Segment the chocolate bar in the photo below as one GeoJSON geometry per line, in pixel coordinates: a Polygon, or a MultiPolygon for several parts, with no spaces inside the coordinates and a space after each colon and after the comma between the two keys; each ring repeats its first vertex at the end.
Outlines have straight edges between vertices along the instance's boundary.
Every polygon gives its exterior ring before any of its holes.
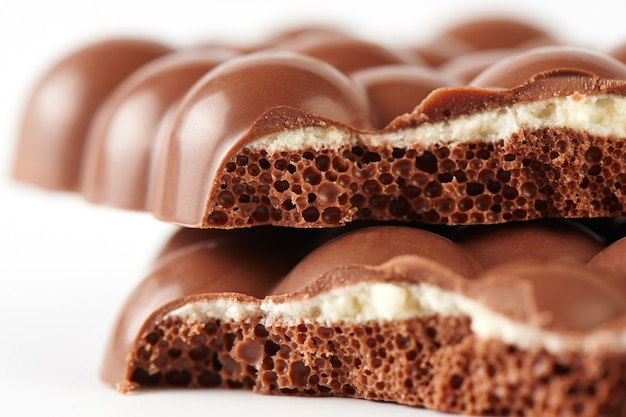
{"type": "Polygon", "coordinates": [[[244,388],[263,394],[350,397],[392,402],[463,414],[626,417],[626,229],[624,225],[626,62],[623,46],[606,51],[572,46],[533,24],[509,19],[477,19],[444,30],[429,43],[405,46],[376,43],[330,27],[305,27],[283,31],[249,46],[209,42],[175,48],[146,40],[112,40],[89,45],[60,60],[37,85],[26,108],[16,156],[14,178],[48,189],[79,192],[89,202],[151,213],[160,220],[184,226],[164,246],[148,274],[126,301],[110,340],[100,376],[123,392],[158,386],[244,388]]]}
{"type": "Polygon", "coordinates": [[[426,229],[383,225],[358,229],[335,236],[302,239],[298,234],[316,231],[292,229],[289,237],[282,228],[256,228],[231,231],[181,229],[174,239],[180,241],[189,233],[195,233],[189,244],[167,252],[127,301],[114,332],[102,371],[102,378],[123,392],[153,386],[246,388],[258,393],[280,395],[343,396],[395,402],[451,412],[485,415],[623,415],[626,398],[626,279],[623,253],[625,237],[607,246],[592,232],[573,222],[554,221],[490,226],[478,233],[460,231],[452,241],[426,229]],[[294,253],[304,254],[302,243],[315,240],[321,243],[299,261],[294,253]]]}
{"type": "MultiPolygon", "coordinates": [[[[428,68],[417,52],[370,43],[336,31],[308,28],[273,38],[253,48],[203,47],[212,63],[175,85],[153,81],[173,76],[167,65],[143,68],[116,90],[95,116],[85,111],[71,116],[85,125],[92,121],[82,159],[78,145],[69,152],[60,146],[46,153],[46,161],[81,160],[82,170],[71,182],[80,182],[82,193],[91,201],[126,208],[150,210],[158,219],[190,227],[231,229],[269,224],[293,227],[336,227],[358,220],[397,221],[455,225],[490,224],[550,217],[620,217],[625,214],[622,169],[624,130],[621,115],[626,87],[626,66],[607,52],[562,45],[527,47],[556,41],[520,23],[521,29],[511,24],[512,40],[502,39],[507,48],[484,44],[485,34],[466,40],[470,51],[503,55],[470,81],[461,81],[445,71],[428,68]],[[150,90],[158,98],[167,84],[171,95],[163,102],[147,98],[150,90]]],[[[17,159],[16,177],[37,183],[39,152],[59,141],[25,129],[17,159]]],[[[25,126],[34,126],[38,116],[27,110],[25,126]]],[[[442,38],[457,37],[473,30],[452,30],[442,38]]],[[[494,21],[493,31],[508,25],[494,21]]]]}

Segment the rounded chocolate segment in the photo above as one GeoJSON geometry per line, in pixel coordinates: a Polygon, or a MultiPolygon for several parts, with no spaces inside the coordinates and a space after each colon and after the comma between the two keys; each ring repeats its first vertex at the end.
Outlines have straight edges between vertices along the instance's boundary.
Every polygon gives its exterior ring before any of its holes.
{"type": "Polygon", "coordinates": [[[387,65],[362,70],[352,74],[352,78],[364,86],[368,94],[375,128],[382,129],[388,125],[393,119],[406,113],[410,113],[434,89],[459,83],[451,77],[442,76],[439,72],[432,71],[424,67],[409,65],[387,65]]]}
{"type": "Polygon", "coordinates": [[[366,266],[376,266],[382,264],[399,255],[415,255],[444,265],[449,269],[465,277],[474,277],[481,269],[480,265],[462,248],[451,241],[434,233],[420,229],[401,226],[378,226],[359,230],[342,235],[315,250],[298,264],[272,292],[274,294],[283,294],[296,291],[330,271],[353,265],[366,266]]]}
{"type": "Polygon", "coordinates": [[[475,51],[475,48],[460,39],[450,36],[440,36],[435,41],[423,43],[415,47],[410,49],[414,53],[428,65],[432,67],[437,68],[443,65],[450,60],[456,57],[475,51]]]}
{"type": "Polygon", "coordinates": [[[249,48],[249,52],[256,52],[264,50],[292,50],[292,46],[296,47],[302,45],[327,42],[334,40],[348,41],[358,39],[346,31],[338,27],[323,25],[303,25],[279,30],[257,44],[249,48]]]}
{"type": "Polygon", "coordinates": [[[608,50],[608,54],[619,60],[621,62],[626,64],[626,42],[622,42],[614,46],[610,49],[608,50]]]}
{"type": "Polygon", "coordinates": [[[439,70],[443,73],[460,80],[460,84],[464,85],[469,83],[489,67],[514,54],[522,52],[519,50],[499,49],[484,50],[474,51],[459,55],[450,59],[444,64],[440,66],[439,70]]]}
{"type": "Polygon", "coordinates": [[[591,259],[588,263],[589,266],[601,268],[609,270],[621,278],[626,287],[626,237],[622,237],[622,238],[608,246],[591,259]]]}
{"type": "Polygon", "coordinates": [[[277,131],[308,126],[351,126],[358,129],[370,128],[368,103],[364,92],[354,82],[326,63],[303,55],[283,52],[266,52],[233,59],[212,71],[200,80],[185,97],[177,114],[168,143],[163,147],[164,157],[156,179],[153,212],[159,218],[186,225],[198,225],[203,217],[207,197],[219,179],[214,177],[222,170],[223,161],[254,138],[277,131]]]}
{"type": "Polygon", "coordinates": [[[299,260],[303,258],[311,251],[331,238],[332,234],[320,229],[302,229],[267,226],[258,226],[253,228],[243,228],[226,231],[219,229],[205,229],[181,228],[171,236],[161,249],[155,259],[156,263],[164,262],[165,258],[200,242],[211,242],[221,244],[228,242],[244,242],[243,247],[250,245],[257,245],[264,248],[258,250],[261,252],[276,253],[276,255],[299,260]]]}
{"type": "Polygon", "coordinates": [[[27,104],[22,122],[13,174],[15,178],[48,189],[74,191],[78,189],[83,150],[88,130],[94,115],[102,103],[119,84],[134,71],[146,63],[173,50],[160,43],[145,40],[125,39],[103,41],[89,45],[66,56],[48,71],[35,88],[27,104]]]}
{"type": "Polygon", "coordinates": [[[546,46],[531,49],[527,51],[512,55],[507,59],[502,60],[488,68],[469,83],[475,87],[515,88],[538,78],[551,76],[553,81],[552,90],[556,90],[571,91],[572,87],[567,86],[568,76],[580,75],[601,78],[608,80],[626,80],[626,66],[609,55],[596,51],[579,47],[553,46],[546,46]]]}
{"type": "Polygon", "coordinates": [[[159,135],[165,136],[169,122],[182,98],[195,82],[210,70],[225,60],[234,57],[237,53],[223,49],[213,50],[208,47],[198,50],[183,51],[169,54],[146,65],[134,73],[121,84],[103,104],[90,129],[85,153],[81,187],[84,197],[92,202],[130,209],[147,210],[147,195],[152,155],[159,135]]]}
{"type": "Polygon", "coordinates": [[[471,296],[517,320],[542,328],[579,332],[588,331],[626,314],[626,286],[615,285],[619,282],[605,271],[583,267],[578,263],[563,261],[553,261],[527,260],[523,262],[512,262],[490,269],[482,278],[481,284],[472,289],[471,296]],[[506,299],[507,294],[516,299],[506,299]]]}
{"type": "Polygon", "coordinates": [[[164,247],[156,264],[149,275],[136,287],[123,306],[110,338],[101,372],[101,379],[113,386],[125,377],[125,359],[146,320],[151,316],[159,320],[167,303],[195,295],[215,293],[219,294],[238,293],[260,298],[264,297],[270,290],[299,260],[303,249],[298,246],[306,247],[307,239],[296,239],[297,230],[260,228],[237,231],[211,230],[182,230],[176,233],[164,247]]]}
{"type": "MultiPolygon", "coordinates": [[[[452,37],[464,42],[476,49],[480,50],[510,48],[518,47],[524,44],[537,42],[538,39],[552,39],[552,36],[544,29],[534,24],[518,19],[503,16],[501,17],[495,16],[493,17],[478,18],[462,21],[457,24],[451,26],[440,35],[440,38],[452,37]]],[[[433,43],[438,43],[437,38],[433,43]]]]}
{"type": "Polygon", "coordinates": [[[483,267],[489,268],[509,262],[537,259],[546,260],[560,259],[579,262],[581,267],[602,250],[603,246],[598,236],[571,222],[548,220],[538,220],[526,222],[517,222],[499,225],[467,227],[460,232],[453,239],[475,257],[483,267]]]}
{"type": "MultiPolygon", "coordinates": [[[[461,246],[430,232],[406,227],[380,226],[351,231],[314,250],[282,279],[284,258],[325,232],[305,238],[302,230],[262,227],[229,231],[182,229],[165,246],[158,264],[129,300],[110,342],[101,375],[105,382],[117,385],[121,392],[156,386],[246,388],[264,394],[333,395],[390,401],[450,410],[446,404],[425,402],[421,394],[442,385],[457,393],[470,374],[481,372],[479,383],[505,386],[524,369],[530,370],[517,390],[530,393],[539,385],[563,383],[563,391],[571,392],[589,372],[614,386],[620,386],[625,345],[622,339],[626,323],[626,282],[603,270],[575,262],[534,259],[504,263],[485,272],[461,246]],[[411,370],[419,365],[433,370],[422,379],[411,370]],[[381,384],[390,375],[402,383],[381,384]],[[470,372],[462,369],[471,358],[470,372]],[[362,369],[384,370],[369,373],[362,369]],[[267,267],[276,268],[269,276],[267,267]]],[[[501,251],[507,252],[516,245],[501,241],[501,251]]],[[[475,412],[489,414],[493,401],[475,412]]],[[[527,411],[524,403],[517,410],[527,411]]]]}
{"type": "Polygon", "coordinates": [[[434,122],[513,105],[558,97],[566,97],[574,94],[589,95],[609,94],[613,93],[622,95],[626,93],[626,65],[604,53],[578,47],[554,46],[545,46],[512,55],[488,67],[470,82],[468,86],[442,88],[436,90],[421,102],[415,121],[420,122],[434,122]]]}
{"type": "Polygon", "coordinates": [[[423,65],[424,63],[418,56],[398,50],[386,48],[378,44],[333,33],[325,34],[320,36],[313,33],[306,36],[300,36],[291,41],[279,45],[279,49],[290,51],[310,56],[328,63],[344,73],[350,75],[357,71],[378,66],[393,65],[423,65]]]}

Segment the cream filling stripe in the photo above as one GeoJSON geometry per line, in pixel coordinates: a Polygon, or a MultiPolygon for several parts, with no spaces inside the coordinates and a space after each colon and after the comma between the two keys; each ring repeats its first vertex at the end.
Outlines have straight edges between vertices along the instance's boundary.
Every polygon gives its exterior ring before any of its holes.
{"type": "Polygon", "coordinates": [[[466,115],[442,122],[422,124],[414,128],[380,134],[359,134],[334,128],[310,127],[301,128],[275,133],[256,140],[247,145],[252,151],[264,150],[270,153],[286,151],[337,149],[345,145],[353,146],[359,141],[367,146],[384,146],[388,145],[399,148],[411,147],[416,145],[429,146],[436,144],[456,144],[479,140],[488,142],[505,141],[525,128],[536,129],[551,127],[561,127],[586,132],[592,135],[606,137],[626,137],[626,97],[611,94],[597,95],[583,95],[578,93],[565,97],[556,97],[536,102],[516,104],[488,111],[466,115]]]}
{"type": "Polygon", "coordinates": [[[244,321],[254,316],[262,316],[261,323],[267,325],[291,326],[303,323],[319,323],[325,325],[340,323],[363,323],[373,321],[394,321],[437,314],[445,316],[466,316],[470,318],[472,332],[482,339],[496,339],[523,349],[543,348],[552,353],[575,351],[592,352],[597,350],[626,351],[626,329],[609,331],[605,330],[592,331],[584,336],[575,336],[544,330],[511,320],[464,296],[427,284],[393,283],[363,283],[348,286],[301,300],[278,303],[267,297],[261,304],[232,302],[226,299],[202,300],[190,303],[168,313],[165,318],[177,318],[193,322],[202,322],[212,319],[244,321]]]}

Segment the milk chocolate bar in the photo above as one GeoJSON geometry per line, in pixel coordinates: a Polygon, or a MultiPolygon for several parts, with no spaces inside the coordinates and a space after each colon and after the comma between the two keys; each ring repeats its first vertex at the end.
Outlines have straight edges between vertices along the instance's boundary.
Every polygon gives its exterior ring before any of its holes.
{"type": "Polygon", "coordinates": [[[607,246],[596,235],[575,224],[563,222],[531,222],[522,228],[514,224],[485,227],[478,233],[459,234],[452,240],[422,229],[399,226],[375,226],[343,233],[318,246],[303,258],[302,242],[323,241],[324,237],[300,239],[298,233],[315,231],[298,230],[287,236],[282,228],[254,228],[235,231],[182,229],[174,239],[190,243],[168,251],[130,297],[122,311],[102,369],[102,378],[123,392],[153,386],[244,388],[262,394],[354,397],[393,402],[464,414],[546,416],[558,415],[623,416],[626,405],[626,282],[623,238],[607,246]],[[301,250],[284,251],[285,245],[301,250]]]}
{"type": "Polygon", "coordinates": [[[84,47],[65,56],[49,69],[35,87],[28,102],[23,116],[13,172],[15,178],[51,190],[74,191],[79,187],[85,145],[93,116],[112,91],[132,73],[150,61],[173,51],[172,47],[150,40],[121,38],[104,40],[84,47]]]}
{"type": "MultiPolygon", "coordinates": [[[[489,64],[479,64],[477,74],[463,81],[449,58],[429,67],[428,47],[398,48],[376,44],[343,32],[313,27],[284,33],[252,46],[198,45],[182,49],[205,54],[205,65],[166,56],[134,72],[123,83],[109,86],[111,95],[101,107],[73,113],[71,119],[90,129],[83,135],[50,140],[45,133],[24,128],[15,171],[16,177],[36,183],[44,176],[39,159],[56,166],[68,158],[82,169],[68,181],[90,201],[126,208],[148,210],[161,220],[196,228],[237,228],[270,224],[294,227],[335,227],[357,220],[397,221],[455,225],[486,224],[550,217],[619,217],[624,215],[623,143],[626,136],[621,116],[626,92],[626,66],[608,52],[561,45],[551,35],[531,25],[496,20],[472,22],[449,30],[430,46],[445,50],[445,44],[455,44],[462,56],[492,54],[489,64]],[[66,145],[84,141],[86,146],[73,146],[70,153],[66,145]]],[[[36,126],[40,117],[52,120],[49,131],[66,119],[32,111],[50,89],[45,79],[40,85],[25,116],[25,126],[36,126]]],[[[95,45],[74,55],[73,62],[100,52],[95,45]]]]}
{"type": "Polygon", "coordinates": [[[59,61],[37,85],[25,111],[13,176],[47,189],[77,192],[93,203],[151,212],[159,219],[185,226],[164,246],[148,275],[128,298],[111,337],[102,369],[102,379],[123,392],[154,386],[246,388],[263,394],[356,397],[465,414],[545,416],[626,416],[626,229],[624,222],[626,66],[622,47],[606,51],[570,46],[541,28],[512,19],[481,19],[449,28],[429,43],[400,46],[378,44],[334,28],[304,27],[282,32],[249,46],[209,42],[179,47],[143,40],[110,40],[88,45],[59,61]]]}

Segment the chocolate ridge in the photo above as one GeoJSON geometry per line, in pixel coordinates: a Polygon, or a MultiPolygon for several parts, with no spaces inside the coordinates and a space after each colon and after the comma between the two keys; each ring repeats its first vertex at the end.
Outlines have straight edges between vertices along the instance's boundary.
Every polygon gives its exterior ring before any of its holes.
{"type": "Polygon", "coordinates": [[[174,223],[195,224],[205,211],[205,202],[197,199],[197,195],[206,195],[206,190],[212,188],[217,180],[211,174],[222,170],[222,164],[248,140],[250,133],[267,132],[272,130],[314,124],[331,128],[342,125],[363,128],[369,127],[367,98],[362,90],[351,80],[328,64],[310,57],[286,52],[260,52],[231,60],[219,66],[204,77],[191,89],[183,100],[173,126],[169,142],[163,149],[167,156],[161,171],[169,174],[155,186],[157,193],[153,210],[156,217],[171,219],[174,223]],[[282,122],[277,124],[275,118],[269,117],[279,108],[282,122]],[[203,161],[194,161],[198,156],[203,161]]]}
{"type": "Polygon", "coordinates": [[[159,141],[165,133],[167,126],[183,96],[195,82],[210,70],[227,59],[234,57],[237,53],[223,49],[201,49],[176,51],[154,60],[138,69],[115,89],[101,107],[88,132],[81,176],[81,194],[91,202],[135,210],[147,210],[152,158],[159,141]]]}
{"type": "Polygon", "coordinates": [[[281,242],[290,243],[287,237],[290,231],[277,231],[273,236],[259,229],[250,231],[244,238],[240,234],[215,231],[201,239],[197,236],[183,237],[187,244],[176,248],[166,247],[151,272],[135,289],[129,296],[120,312],[106,350],[105,358],[100,374],[103,380],[113,384],[119,382],[124,372],[124,361],[119,359],[126,356],[139,332],[146,326],[145,317],[150,316],[157,320],[167,308],[182,305],[200,294],[215,293],[247,293],[247,296],[232,296],[237,299],[243,297],[263,297],[267,287],[272,285],[289,271],[298,260],[298,251],[285,251],[286,255],[279,258],[273,255],[281,242]],[[265,237],[264,241],[257,240],[254,236],[265,237]]]}
{"type": "MultiPolygon", "coordinates": [[[[626,287],[624,278],[583,262],[557,260],[507,261],[507,245],[503,245],[503,264],[484,271],[459,245],[424,230],[393,226],[380,226],[350,231],[319,246],[306,258],[327,268],[308,268],[315,279],[298,272],[301,287],[285,292],[279,289],[287,274],[279,271],[264,284],[255,281],[256,274],[268,271],[244,264],[247,271],[238,282],[214,280],[210,273],[223,265],[226,270],[247,259],[247,248],[267,250],[261,261],[273,265],[284,258],[285,250],[308,240],[298,236],[311,231],[274,228],[255,228],[230,231],[181,229],[165,247],[154,270],[161,270],[167,265],[186,267],[190,273],[181,275],[173,270],[170,278],[153,273],[142,283],[144,302],[134,294],[126,305],[147,312],[122,343],[119,333],[114,331],[100,377],[123,392],[156,385],[188,387],[245,387],[264,394],[332,395],[385,400],[449,411],[460,411],[418,391],[451,385],[436,382],[437,378],[453,378],[455,388],[462,378],[472,378],[459,370],[448,371],[446,366],[466,357],[480,362],[479,369],[498,367],[497,374],[509,382],[522,362],[536,371],[539,363],[549,367],[538,386],[556,384],[571,392],[570,374],[579,382],[590,380],[596,386],[608,386],[615,395],[599,396],[586,403],[590,410],[601,408],[610,416],[618,416],[608,408],[620,394],[618,382],[624,368],[623,354],[615,338],[626,330],[626,287]],[[412,284],[440,289],[474,302],[530,331],[532,340],[512,341],[508,335],[484,336],[466,316],[453,313],[430,314],[362,322],[346,316],[344,320],[321,319],[288,306],[308,304],[317,297],[358,287],[368,282],[394,293],[410,290],[412,284]],[[419,346],[417,363],[427,364],[444,355],[431,374],[435,381],[423,380],[412,373],[412,345],[419,346]],[[154,298],[158,288],[170,293],[161,306],[151,309],[141,305],[154,298]],[[154,285],[154,280],[177,281],[182,295],[172,298],[171,285],[154,285]],[[408,254],[393,257],[394,248],[403,248],[411,237],[418,240],[408,254]],[[328,255],[351,254],[343,264],[330,261],[328,255]],[[391,247],[389,256],[376,254],[376,243],[391,247]],[[393,366],[393,371],[362,373],[363,369],[382,369],[383,365],[393,366]],[[207,268],[198,267],[190,254],[206,260],[207,268]],[[377,384],[377,375],[387,374],[388,387],[377,384]],[[543,348],[535,338],[550,337],[543,348]],[[380,345],[375,354],[363,351],[380,345]],[[254,297],[249,295],[255,287],[259,292],[254,297]],[[197,289],[185,284],[189,279],[197,289]],[[287,239],[282,232],[294,233],[287,239]],[[561,338],[555,348],[554,337],[561,338]]],[[[483,415],[491,403],[464,398],[466,406],[483,415]]],[[[517,388],[523,392],[540,377],[529,374],[517,388]]],[[[577,398],[569,395],[559,399],[554,407],[568,407],[577,398]]],[[[499,383],[492,373],[481,380],[497,391],[499,383]]],[[[530,407],[502,399],[501,408],[530,407]]],[[[520,235],[520,229],[503,224],[494,228],[509,229],[513,235],[520,235]]],[[[533,412],[554,413],[539,402],[533,412]]],[[[574,247],[585,244],[574,239],[562,244],[574,247]]],[[[564,229],[555,227],[547,233],[562,234],[564,229]]],[[[121,317],[138,317],[136,311],[121,317]]],[[[482,395],[473,387],[472,395],[482,395]]]]}
{"type": "MultiPolygon", "coordinates": [[[[423,139],[420,134],[468,113],[567,96],[572,103],[584,99],[586,95],[625,95],[626,66],[613,58],[581,48],[556,47],[535,49],[495,65],[476,80],[477,86],[437,87],[408,114],[398,115],[381,130],[373,127],[382,111],[372,111],[363,85],[324,62],[300,54],[260,52],[231,60],[211,71],[190,90],[172,118],[171,129],[157,147],[147,187],[149,209],[158,219],[191,227],[208,228],[235,228],[269,224],[294,227],[336,227],[357,219],[453,224],[497,223],[543,217],[614,217],[626,214],[621,188],[626,181],[621,172],[621,139],[578,128],[523,126],[502,138],[482,137],[460,139],[453,133],[423,139]],[[278,135],[309,138],[297,149],[285,148],[293,145],[271,143],[271,148],[256,149],[258,142],[278,135]]],[[[33,164],[32,158],[18,151],[18,164],[33,164]]],[[[143,162],[128,163],[129,169],[137,169],[143,162]]]]}
{"type": "MultiPolygon", "coordinates": [[[[376,226],[349,232],[320,246],[302,261],[297,250],[286,250],[312,241],[299,237],[308,231],[274,228],[258,228],[229,231],[183,229],[173,237],[174,247],[166,245],[157,264],[128,299],[111,338],[102,372],[102,378],[112,384],[121,380],[120,365],[133,342],[138,342],[146,331],[174,310],[194,301],[219,300],[235,307],[240,299],[260,308],[249,312],[260,318],[262,303],[277,304],[303,301],[348,285],[368,282],[428,284],[469,298],[518,323],[567,335],[581,336],[593,331],[622,329],[626,321],[626,286],[624,276],[608,272],[598,260],[589,264],[558,259],[544,260],[509,261],[506,255],[507,246],[503,245],[502,263],[485,270],[459,245],[430,232],[402,226],[376,226]],[[342,262],[336,254],[350,254],[342,262]]],[[[518,236],[523,229],[499,226],[518,236]]],[[[561,234],[563,230],[555,227],[550,233],[561,234]]],[[[569,244],[574,247],[582,244],[573,239],[569,244]]]]}
{"type": "Polygon", "coordinates": [[[80,172],[87,133],[93,117],[102,103],[115,87],[134,71],[146,63],[172,51],[171,47],[155,41],[140,39],[106,39],[82,47],[62,58],[46,71],[32,92],[27,102],[20,129],[15,161],[12,174],[14,178],[51,190],[78,191],[80,172]]]}
{"type": "MultiPolygon", "coordinates": [[[[374,133],[353,126],[349,127],[294,110],[285,111],[286,107],[279,104],[252,123],[253,128],[236,138],[237,146],[230,142],[225,151],[218,138],[212,138],[207,130],[203,139],[214,150],[211,163],[195,162],[204,166],[203,173],[210,176],[204,184],[186,197],[178,196],[181,201],[195,201],[195,215],[190,210],[185,218],[171,216],[165,210],[155,214],[163,220],[171,220],[193,227],[239,227],[265,222],[299,227],[308,226],[332,226],[350,221],[360,209],[351,199],[351,192],[345,186],[330,184],[326,187],[336,189],[337,197],[342,197],[336,202],[317,202],[312,209],[306,202],[298,203],[294,200],[304,198],[290,192],[289,187],[295,187],[295,194],[303,192],[317,196],[320,192],[315,185],[320,182],[324,184],[324,174],[332,184],[341,173],[329,175],[318,169],[306,168],[309,163],[305,160],[320,156],[320,149],[306,147],[292,152],[287,157],[295,168],[293,180],[284,179],[284,174],[272,168],[283,156],[267,149],[263,152],[251,151],[247,145],[281,127],[290,126],[298,128],[302,126],[325,127],[322,131],[329,135],[339,133],[345,145],[337,149],[328,149],[326,158],[334,163],[342,158],[340,171],[345,170],[349,172],[363,169],[368,172],[355,174],[366,177],[371,176],[376,169],[377,161],[391,160],[398,150],[385,143],[369,146],[365,143],[385,140],[387,134],[390,138],[399,132],[406,134],[407,130],[449,120],[461,115],[535,100],[550,99],[556,95],[581,97],[585,95],[608,94],[624,94],[626,85],[623,81],[600,78],[600,76],[621,77],[626,78],[626,66],[602,55],[592,54],[585,50],[566,48],[557,49],[561,54],[551,54],[547,51],[558,51],[544,48],[535,55],[530,54],[526,59],[534,59],[542,72],[530,78],[526,83],[511,89],[501,89],[470,87],[445,87],[436,89],[425,98],[411,114],[397,117],[382,132],[374,133]],[[261,193],[253,197],[246,192],[249,199],[259,199],[260,203],[238,205],[236,200],[239,193],[231,180],[241,181],[241,177],[250,177],[245,184],[254,186],[254,193],[261,193]],[[581,70],[545,71],[547,67],[554,64],[555,57],[570,62],[581,62],[581,70]],[[261,163],[258,177],[265,186],[246,172],[247,165],[258,168],[257,161],[261,163]],[[311,170],[318,174],[319,179],[295,179],[311,170]],[[199,216],[202,201],[198,201],[198,196],[209,195],[206,201],[207,205],[203,215],[199,216]],[[279,114],[278,121],[272,116],[267,124],[264,118],[275,111],[279,114]],[[286,181],[286,195],[276,187],[286,181]],[[371,155],[374,161],[359,161],[364,156],[371,155]],[[228,196],[227,200],[235,202],[222,204],[222,196],[228,196]],[[280,207],[281,202],[291,208],[284,209],[280,207]],[[358,155],[350,155],[353,149],[358,151],[358,155]],[[241,169],[237,168],[239,163],[245,160],[241,169]],[[296,187],[297,181],[302,181],[302,186],[296,187]],[[289,194],[293,195],[291,199],[284,200],[289,194]],[[295,206],[294,214],[288,212],[295,206]],[[237,206],[237,213],[230,209],[237,206]],[[231,155],[230,159],[219,159],[231,155]],[[307,185],[312,181],[313,188],[307,185]],[[304,189],[312,188],[309,192],[304,189]],[[308,207],[310,215],[306,211],[308,207]]],[[[520,158],[525,158],[529,151],[521,149],[530,137],[534,136],[547,143],[537,144],[543,151],[548,147],[555,147],[561,140],[572,141],[574,146],[586,143],[585,133],[566,129],[555,131],[526,128],[504,143],[489,144],[479,137],[470,144],[458,144],[452,147],[476,146],[483,143],[497,153],[510,153],[507,147],[516,148],[520,158]]],[[[406,207],[388,210],[401,213],[400,217],[409,216],[410,220],[431,222],[428,207],[421,213],[415,213],[410,206],[416,204],[404,200],[399,193],[388,190],[383,197],[389,200],[401,199],[406,207]]],[[[479,221],[470,221],[470,216],[462,214],[454,215],[453,219],[436,209],[433,215],[434,221],[453,224],[481,222],[494,223],[499,214],[486,221],[482,214],[479,221]]],[[[437,154],[439,146],[452,145],[446,141],[445,144],[421,147],[415,144],[413,149],[399,149],[402,154],[414,151],[416,168],[421,166],[420,158],[437,154]]],[[[534,208],[518,210],[520,216],[502,220],[544,218],[552,208],[539,209],[540,213],[533,212],[544,204],[538,202],[534,208]]],[[[438,162],[434,159],[431,165],[423,165],[428,174],[446,175],[438,171],[438,162]]],[[[461,197],[456,194],[463,190],[445,195],[447,199],[456,202],[461,197]]],[[[580,217],[580,215],[569,215],[557,210],[548,216],[580,217]]],[[[472,150],[459,149],[454,155],[475,155],[472,150]]],[[[187,140],[179,135],[176,139],[182,147],[191,146],[186,144],[187,140]]],[[[624,211],[616,207],[609,209],[614,217],[624,211]]],[[[182,191],[167,187],[163,196],[182,191]]],[[[319,142],[315,146],[338,146],[319,142]]],[[[560,151],[550,148],[547,152],[551,155],[560,151]]],[[[598,212],[598,216],[612,215],[604,212],[598,212]]],[[[512,60],[519,65],[522,59],[517,58],[512,60]]],[[[189,160],[195,160],[200,155],[196,153],[189,160]]],[[[416,140],[419,140],[419,130],[415,130],[416,140]]],[[[393,217],[379,217],[372,217],[385,220],[393,217]]],[[[453,143],[455,137],[444,139],[453,143]]],[[[173,167],[162,172],[174,172],[173,167]]],[[[372,213],[372,208],[366,206],[368,213],[372,213]]],[[[556,185],[551,188],[567,189],[556,185]]],[[[521,181],[532,181],[529,177],[521,181]]],[[[578,155],[586,150],[576,151],[578,155]]],[[[574,196],[565,199],[579,199],[574,196]]],[[[434,201],[431,207],[439,204],[434,201]]],[[[443,150],[451,152],[449,147],[443,150]]],[[[554,165],[553,169],[561,169],[554,165]]],[[[194,139],[188,142],[198,142],[194,139]]],[[[403,184],[408,180],[404,178],[403,184]]]]}

